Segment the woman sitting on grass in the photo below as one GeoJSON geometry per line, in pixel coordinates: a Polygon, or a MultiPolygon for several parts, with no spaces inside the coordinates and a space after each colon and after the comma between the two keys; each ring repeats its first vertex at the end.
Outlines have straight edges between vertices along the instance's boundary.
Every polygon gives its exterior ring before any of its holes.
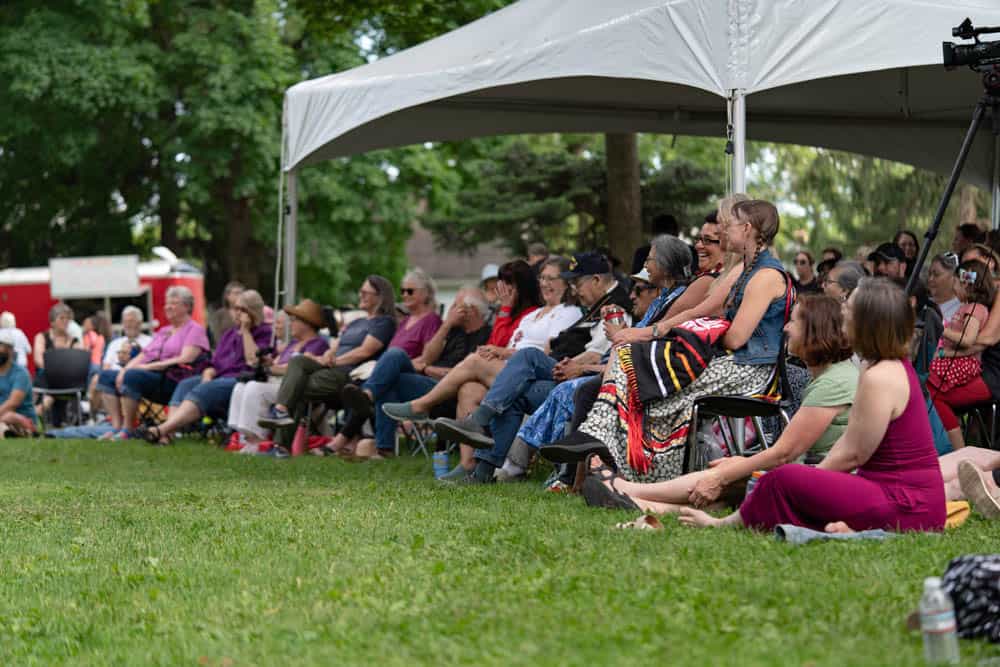
{"type": "Polygon", "coordinates": [[[785,465],[763,476],[738,511],[720,520],[692,507],[680,510],[681,523],[701,527],[744,526],[767,531],[783,523],[836,532],[882,528],[896,530],[942,530],[946,517],[944,483],[933,443],[927,412],[917,375],[908,358],[915,317],[903,290],[887,279],[865,279],[848,300],[847,329],[854,349],[864,361],[859,384],[846,431],[817,468],[794,464],[785,465]]]}
{"type": "Polygon", "coordinates": [[[844,331],[840,302],[832,297],[808,294],[800,296],[785,328],[790,353],[806,361],[811,379],[805,390],[801,406],[789,424],[772,447],[751,457],[729,457],[710,461],[710,469],[691,473],[669,481],[649,484],[634,483],[612,477],[602,480],[592,475],[584,482],[583,495],[589,505],[617,508],[637,508],[658,513],[675,512],[687,504],[703,507],[718,500],[730,484],[748,478],[754,470],[768,470],[799,459],[807,454],[816,459],[823,458],[847,427],[847,418],[858,382],[858,371],[850,361],[851,351],[844,331]]]}

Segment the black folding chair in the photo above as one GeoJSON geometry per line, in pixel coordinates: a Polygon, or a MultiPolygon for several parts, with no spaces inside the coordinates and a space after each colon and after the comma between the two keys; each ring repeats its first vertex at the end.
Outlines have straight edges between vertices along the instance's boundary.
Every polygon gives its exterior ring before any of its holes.
{"type": "Polygon", "coordinates": [[[975,424],[980,440],[979,445],[985,444],[989,449],[997,449],[997,425],[1000,408],[998,401],[992,401],[967,408],[960,416],[963,423],[963,437],[968,444],[971,428],[975,424]]]}
{"type": "MultiPolygon", "coordinates": [[[[75,401],[75,423],[80,426],[83,420],[82,400],[87,392],[87,383],[90,366],[90,352],[82,349],[50,349],[44,353],[45,375],[45,387],[34,387],[34,393],[39,396],[50,396],[56,401],[64,402],[75,401]]],[[[44,430],[45,420],[43,416],[42,423],[44,430]]]]}
{"type": "Polygon", "coordinates": [[[742,456],[764,450],[771,446],[790,421],[781,401],[791,396],[791,389],[787,374],[787,336],[782,332],[777,362],[770,378],[762,390],[747,396],[710,396],[697,399],[694,404],[688,440],[684,448],[683,473],[706,469],[708,462],[708,453],[697,444],[699,421],[707,417],[718,417],[724,442],[731,456],[742,456]],[[757,435],[757,446],[747,449],[746,444],[746,420],[752,419],[757,435]],[[763,424],[764,418],[777,418],[782,428],[769,439],[763,424]]]}

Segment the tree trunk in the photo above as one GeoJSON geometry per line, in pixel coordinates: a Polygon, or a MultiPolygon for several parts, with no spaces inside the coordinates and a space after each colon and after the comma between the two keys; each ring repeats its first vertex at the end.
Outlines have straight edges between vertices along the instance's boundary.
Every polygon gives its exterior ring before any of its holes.
{"type": "Polygon", "coordinates": [[[645,243],[642,227],[640,185],[640,175],[637,137],[635,133],[620,134],[609,133],[605,135],[605,145],[608,191],[608,214],[607,219],[608,245],[612,254],[623,262],[623,266],[627,269],[630,265],[632,256],[637,248],[645,243]]]}
{"type": "Polygon", "coordinates": [[[960,189],[960,199],[959,224],[965,224],[967,223],[978,224],[978,214],[976,202],[977,200],[977,188],[972,185],[963,185],[960,189]]]}

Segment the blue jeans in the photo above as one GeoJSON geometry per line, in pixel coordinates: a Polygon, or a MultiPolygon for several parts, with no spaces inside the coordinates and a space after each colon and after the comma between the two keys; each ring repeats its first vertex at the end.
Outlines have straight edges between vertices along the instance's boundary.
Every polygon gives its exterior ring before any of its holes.
{"type": "Polygon", "coordinates": [[[118,392],[115,383],[118,371],[110,370],[102,371],[98,377],[98,389],[104,393],[123,396],[137,401],[143,398],[148,399],[156,403],[167,404],[176,387],[176,383],[168,378],[161,372],[136,369],[130,369],[125,372],[122,390],[118,392]]]}
{"type": "Polygon", "coordinates": [[[236,377],[228,377],[218,378],[202,383],[200,376],[193,376],[182,381],[178,384],[170,402],[170,406],[176,406],[185,400],[194,403],[202,414],[217,417],[224,417],[227,413],[232,392],[237,382],[236,377]]]}
{"type": "Polygon", "coordinates": [[[490,425],[494,441],[493,447],[488,450],[478,449],[475,453],[475,459],[489,462],[496,467],[502,466],[509,450],[520,428],[524,415],[533,413],[545,400],[555,387],[557,383],[552,380],[537,380],[529,384],[517,397],[504,412],[496,415],[491,421],[490,425]]]}
{"type": "Polygon", "coordinates": [[[375,400],[375,430],[376,448],[381,449],[394,449],[394,436],[397,424],[383,412],[382,405],[387,402],[407,402],[425,395],[437,383],[434,379],[416,373],[411,360],[401,348],[388,348],[379,359],[369,379],[361,387],[372,392],[375,400]]]}
{"type": "Polygon", "coordinates": [[[482,403],[499,415],[508,410],[537,381],[553,381],[552,372],[557,362],[541,350],[533,348],[526,348],[515,353],[494,380],[482,403]]]}

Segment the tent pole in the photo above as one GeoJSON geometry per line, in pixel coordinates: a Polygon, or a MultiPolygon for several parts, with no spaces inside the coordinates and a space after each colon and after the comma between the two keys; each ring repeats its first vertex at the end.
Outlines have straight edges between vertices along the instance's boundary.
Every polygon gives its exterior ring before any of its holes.
{"type": "Polygon", "coordinates": [[[733,147],[734,148],[732,166],[732,193],[743,193],[746,189],[746,104],[743,89],[732,89],[732,99],[733,147]]]}
{"type": "MultiPolygon", "coordinates": [[[[992,194],[991,215],[992,229],[996,230],[1000,229],[1000,134],[993,134],[993,153],[992,178],[992,194]]],[[[1000,120],[994,118],[994,123],[1000,123],[1000,120]]]]}
{"type": "Polygon", "coordinates": [[[296,296],[297,260],[297,216],[298,210],[297,187],[297,172],[293,169],[287,172],[287,182],[288,212],[285,226],[284,271],[284,305],[294,305],[296,296]]]}

